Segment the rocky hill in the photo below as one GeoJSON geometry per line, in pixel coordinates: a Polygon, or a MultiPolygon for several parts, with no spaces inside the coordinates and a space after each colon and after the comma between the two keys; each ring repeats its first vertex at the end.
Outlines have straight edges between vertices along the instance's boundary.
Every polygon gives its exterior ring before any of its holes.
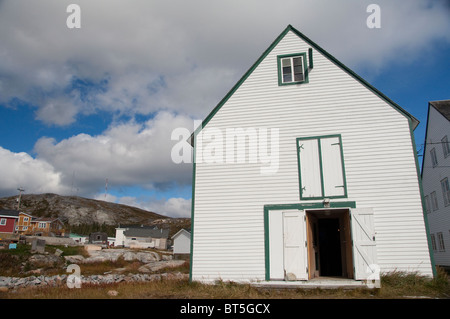
{"type": "MultiPolygon", "coordinates": [[[[157,225],[162,228],[170,228],[170,236],[183,227],[190,227],[190,218],[172,218],[152,212],[130,206],[75,196],[63,196],[48,193],[46,194],[25,194],[21,196],[20,210],[37,217],[57,217],[66,224],[70,225],[91,224],[95,223],[116,226],[120,224],[132,224],[157,225]]],[[[17,209],[17,196],[0,198],[0,209],[17,209]]]]}

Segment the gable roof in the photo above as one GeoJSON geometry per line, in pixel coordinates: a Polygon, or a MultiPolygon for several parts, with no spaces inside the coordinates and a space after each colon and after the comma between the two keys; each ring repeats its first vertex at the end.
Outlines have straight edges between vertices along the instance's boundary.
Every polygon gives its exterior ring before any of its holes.
{"type": "Polygon", "coordinates": [[[22,211],[20,211],[19,214],[22,215],[26,215],[26,216],[34,218],[31,214],[26,213],[22,211]]]}
{"type": "Polygon", "coordinates": [[[14,218],[19,218],[19,211],[6,209],[1,209],[0,212],[0,216],[14,218]]]}
{"type": "Polygon", "coordinates": [[[175,234],[170,238],[174,239],[183,233],[186,233],[190,238],[191,233],[187,229],[183,228],[181,229],[175,234]]]}
{"type": "Polygon", "coordinates": [[[431,105],[448,120],[450,121],[450,100],[444,100],[440,101],[432,101],[428,103],[431,105]]]}
{"type": "Polygon", "coordinates": [[[128,228],[128,229],[124,231],[124,235],[128,237],[141,237],[160,238],[168,238],[169,233],[169,229],[158,229],[143,227],[139,227],[137,228],[128,228]]]}
{"type": "Polygon", "coordinates": [[[204,128],[218,111],[228,100],[257,67],[272,50],[284,37],[290,30],[316,50],[322,54],[340,68],[362,84],[379,97],[392,106],[392,107],[411,120],[413,130],[417,127],[419,123],[417,119],[394,102],[385,95],[370,84],[318,45],[296,29],[292,25],[288,25],[285,29],[264,52],[259,58],[241,78],[203,121],[201,125],[195,129],[188,141],[193,147],[194,143],[194,136],[204,128]]]}

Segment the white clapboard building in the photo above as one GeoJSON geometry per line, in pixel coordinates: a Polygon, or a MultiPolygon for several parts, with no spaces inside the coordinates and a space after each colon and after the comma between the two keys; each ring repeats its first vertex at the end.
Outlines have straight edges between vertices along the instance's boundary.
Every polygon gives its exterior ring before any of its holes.
{"type": "Polygon", "coordinates": [[[293,27],[289,25],[277,38],[206,118],[190,139],[194,149],[192,216],[191,280],[209,282],[216,280],[254,282],[304,282],[319,277],[340,277],[362,282],[377,278],[381,272],[411,271],[432,277],[435,270],[430,253],[413,131],[419,123],[415,118],[293,27]]]}
{"type": "Polygon", "coordinates": [[[427,126],[423,160],[422,165],[422,179],[426,205],[427,216],[430,228],[432,247],[436,264],[446,268],[450,268],[450,184],[449,180],[450,174],[450,100],[434,101],[429,103],[427,126]]]}

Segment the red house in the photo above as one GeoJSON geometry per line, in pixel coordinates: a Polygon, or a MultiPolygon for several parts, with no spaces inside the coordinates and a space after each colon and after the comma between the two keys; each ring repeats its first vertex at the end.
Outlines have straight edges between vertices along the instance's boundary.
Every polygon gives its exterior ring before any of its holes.
{"type": "Polygon", "coordinates": [[[14,233],[16,224],[19,218],[19,211],[13,210],[0,210],[0,234],[3,233],[14,233]]]}

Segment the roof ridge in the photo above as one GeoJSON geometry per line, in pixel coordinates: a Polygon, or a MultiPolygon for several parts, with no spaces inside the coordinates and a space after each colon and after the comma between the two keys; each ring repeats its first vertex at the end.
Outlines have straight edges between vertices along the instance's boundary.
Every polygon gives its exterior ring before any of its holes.
{"type": "Polygon", "coordinates": [[[412,127],[413,131],[418,125],[421,122],[413,116],[365,80],[317,44],[295,28],[289,23],[286,28],[282,31],[270,45],[235,84],[231,89],[220,101],[204,119],[199,127],[195,128],[190,139],[192,146],[194,142],[194,136],[203,129],[215,115],[218,111],[229,99],[241,85],[264,59],[290,30],[293,32],[299,37],[325,56],[344,71],[365,86],[371,91],[393,107],[402,114],[410,119],[413,125],[412,127]]]}

